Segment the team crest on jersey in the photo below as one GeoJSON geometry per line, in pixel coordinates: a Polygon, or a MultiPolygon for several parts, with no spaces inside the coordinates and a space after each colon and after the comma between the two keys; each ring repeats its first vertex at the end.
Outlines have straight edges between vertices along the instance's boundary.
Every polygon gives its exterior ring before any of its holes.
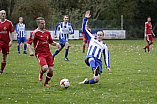
{"type": "Polygon", "coordinates": [[[6,29],[8,28],[4,27],[4,31],[8,30],[6,29]]]}

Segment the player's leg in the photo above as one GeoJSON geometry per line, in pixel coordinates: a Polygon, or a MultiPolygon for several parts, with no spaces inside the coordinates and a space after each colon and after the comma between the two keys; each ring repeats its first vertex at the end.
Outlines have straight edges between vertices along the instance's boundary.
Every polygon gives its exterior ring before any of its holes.
{"type": "Polygon", "coordinates": [[[67,58],[69,50],[70,45],[67,41],[65,44],[65,55],[64,59],[65,61],[69,61],[69,59],[67,58]]]}
{"type": "Polygon", "coordinates": [[[2,46],[2,58],[1,67],[0,74],[2,74],[6,65],[7,59],[7,54],[9,54],[9,45],[4,43],[2,46]]]}
{"type": "Polygon", "coordinates": [[[64,47],[64,45],[60,44],[62,46],[60,48],[56,49],[55,53],[53,55],[53,59],[64,47]]]}
{"type": "Polygon", "coordinates": [[[38,56],[37,59],[41,67],[41,69],[38,77],[40,82],[41,80],[42,82],[43,76],[43,74],[48,70],[48,66],[46,60],[46,58],[42,56],[38,56]]]}
{"type": "Polygon", "coordinates": [[[49,67],[48,66],[48,70],[49,70],[46,76],[46,79],[44,85],[48,87],[50,87],[50,84],[49,86],[48,81],[50,81],[53,75],[53,65],[54,67],[53,58],[51,54],[46,58],[46,60],[49,67]]]}
{"type": "Polygon", "coordinates": [[[83,38],[83,52],[81,53],[85,53],[85,47],[86,41],[84,35],[83,38]]]}
{"type": "Polygon", "coordinates": [[[4,69],[6,65],[7,55],[8,54],[2,54],[2,58],[1,67],[0,74],[3,74],[4,69]]]}
{"type": "Polygon", "coordinates": [[[53,75],[53,67],[51,66],[47,69],[49,70],[46,76],[46,80],[45,81],[44,86],[50,87],[50,85],[48,83],[51,79],[53,75]]]}
{"type": "Polygon", "coordinates": [[[18,54],[20,54],[20,48],[21,38],[17,38],[17,44],[18,42],[17,46],[18,54]]]}
{"type": "Polygon", "coordinates": [[[147,34],[146,39],[146,41],[147,43],[145,47],[143,48],[145,51],[146,53],[146,49],[147,49],[149,53],[149,36],[147,34]]]}
{"type": "Polygon", "coordinates": [[[96,64],[95,59],[89,56],[86,56],[85,59],[85,63],[89,66],[91,67],[94,77],[92,79],[88,80],[87,78],[82,82],[78,83],[81,84],[93,84],[98,82],[100,78],[100,73],[99,68],[101,68],[101,69],[103,68],[99,67],[99,64],[96,64]],[[96,66],[97,66],[97,67],[96,68],[96,66]]]}
{"type": "Polygon", "coordinates": [[[27,41],[25,37],[23,37],[22,40],[24,43],[24,52],[22,53],[27,54],[26,49],[27,48],[26,41],[27,41]]]}

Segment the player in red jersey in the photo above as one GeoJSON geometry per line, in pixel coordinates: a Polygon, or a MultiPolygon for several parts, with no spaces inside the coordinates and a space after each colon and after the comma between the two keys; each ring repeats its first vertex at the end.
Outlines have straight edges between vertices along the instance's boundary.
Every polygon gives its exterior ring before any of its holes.
{"type": "Polygon", "coordinates": [[[12,24],[11,21],[7,20],[6,17],[6,12],[5,10],[1,10],[0,13],[0,52],[2,49],[2,58],[3,56],[1,64],[0,74],[3,74],[4,69],[6,65],[7,58],[7,54],[9,54],[9,47],[12,46],[13,37],[14,33],[14,29],[12,24]],[[9,32],[11,35],[11,37],[9,37],[9,32]]]}
{"type": "Polygon", "coordinates": [[[50,44],[57,47],[58,48],[60,48],[61,47],[59,43],[54,42],[54,41],[51,37],[51,36],[50,32],[44,29],[45,27],[45,21],[43,17],[39,17],[38,16],[37,21],[38,28],[33,31],[30,36],[28,40],[27,41],[27,46],[29,50],[30,54],[30,56],[34,56],[34,52],[32,51],[31,46],[30,46],[33,41],[35,53],[35,57],[36,56],[39,63],[41,67],[41,70],[39,74],[39,81],[42,81],[43,77],[43,75],[48,69],[48,72],[46,76],[46,79],[44,83],[44,86],[50,87],[50,84],[49,86],[48,82],[51,78],[53,75],[53,68],[54,64],[53,61],[53,57],[50,51],[49,44],[50,44]]]}
{"type": "MultiPolygon", "coordinates": [[[[83,49],[82,53],[85,53],[85,48],[87,41],[89,45],[89,42],[87,38],[84,34],[82,30],[83,40],[83,49]]],[[[88,26],[87,24],[87,29],[91,34],[92,32],[92,31],[88,26]]]]}
{"type": "Polygon", "coordinates": [[[149,46],[152,44],[153,44],[153,36],[156,37],[155,36],[155,35],[152,30],[151,18],[149,17],[148,16],[147,21],[145,24],[145,35],[147,43],[147,45],[143,48],[145,51],[145,53],[147,48],[148,52],[149,54],[150,52],[149,46]],[[152,37],[152,33],[153,35],[152,37]]]}

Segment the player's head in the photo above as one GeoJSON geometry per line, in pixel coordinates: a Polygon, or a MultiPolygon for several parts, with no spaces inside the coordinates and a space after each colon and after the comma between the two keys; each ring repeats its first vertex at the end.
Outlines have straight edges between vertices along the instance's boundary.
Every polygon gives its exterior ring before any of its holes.
{"type": "Polygon", "coordinates": [[[102,41],[104,36],[104,32],[102,31],[98,31],[97,34],[97,39],[98,41],[102,41]]]}
{"type": "Polygon", "coordinates": [[[63,17],[64,23],[67,23],[69,19],[69,16],[68,15],[64,15],[63,17]]]}
{"type": "Polygon", "coordinates": [[[23,21],[23,17],[19,17],[19,23],[22,23],[23,21]]]}
{"type": "Polygon", "coordinates": [[[0,12],[1,16],[0,14],[0,19],[6,19],[6,11],[5,10],[1,10],[0,12]]]}
{"type": "Polygon", "coordinates": [[[39,29],[43,30],[45,27],[45,19],[42,17],[38,17],[36,21],[39,29]]]}
{"type": "Polygon", "coordinates": [[[149,16],[147,19],[148,23],[149,22],[151,21],[151,17],[149,16]]]}

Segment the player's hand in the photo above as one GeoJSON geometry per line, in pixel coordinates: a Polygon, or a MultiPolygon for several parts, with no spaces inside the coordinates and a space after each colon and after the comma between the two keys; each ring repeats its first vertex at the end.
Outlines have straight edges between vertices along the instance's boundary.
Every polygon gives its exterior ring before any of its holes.
{"type": "Polygon", "coordinates": [[[112,72],[110,68],[106,68],[109,70],[110,74],[112,74],[112,72]]]}
{"type": "Polygon", "coordinates": [[[9,42],[9,47],[13,46],[12,45],[12,41],[9,42]]]}
{"type": "Polygon", "coordinates": [[[154,38],[155,36],[155,34],[153,33],[154,38]]]}
{"type": "Polygon", "coordinates": [[[34,52],[30,52],[30,56],[34,56],[34,52]]]}
{"type": "Polygon", "coordinates": [[[59,43],[56,43],[56,46],[58,49],[62,47],[61,46],[59,43]]]}
{"type": "Polygon", "coordinates": [[[90,12],[90,10],[89,10],[87,11],[86,12],[85,17],[90,18],[91,17],[90,12]]]}
{"type": "Polygon", "coordinates": [[[69,31],[69,34],[71,34],[71,31],[69,31]]]}
{"type": "Polygon", "coordinates": [[[17,37],[20,38],[20,36],[17,37]]]}
{"type": "Polygon", "coordinates": [[[54,37],[57,38],[57,36],[54,37]]]}

